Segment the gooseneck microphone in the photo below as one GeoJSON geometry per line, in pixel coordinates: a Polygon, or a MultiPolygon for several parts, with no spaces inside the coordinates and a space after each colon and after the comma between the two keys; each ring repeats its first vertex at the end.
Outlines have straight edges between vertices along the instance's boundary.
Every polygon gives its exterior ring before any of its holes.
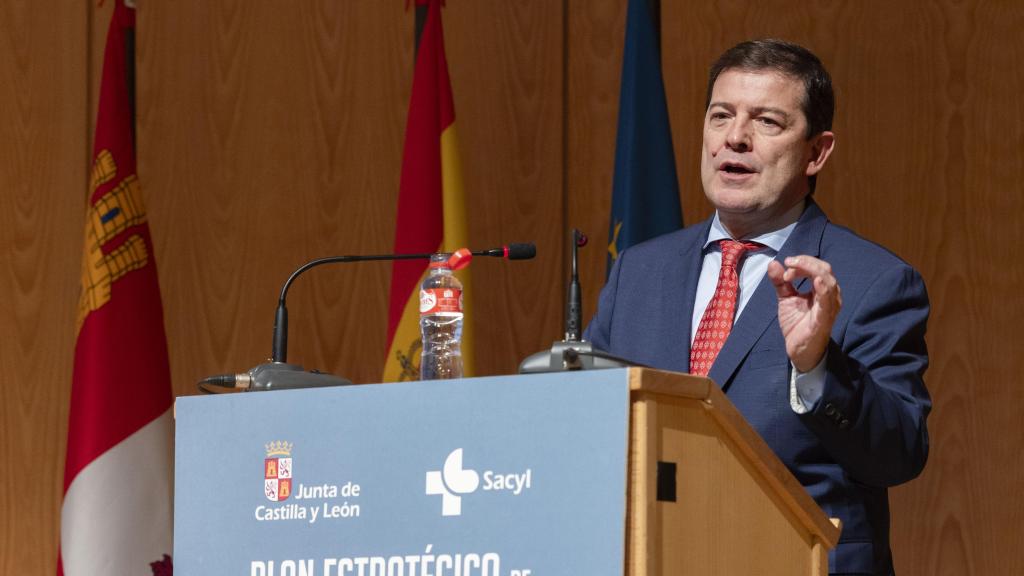
{"type": "Polygon", "coordinates": [[[592,344],[581,339],[582,315],[582,298],[578,272],[578,249],[585,246],[589,240],[579,229],[572,229],[570,236],[570,280],[567,292],[564,339],[553,343],[551,350],[544,350],[531,355],[520,363],[519,370],[521,374],[587,369],[611,368],[642,365],[623,359],[593,348],[592,344]]]}
{"type": "MultiPolygon", "coordinates": [[[[306,263],[294,271],[284,284],[281,291],[275,316],[272,349],[272,362],[286,363],[287,351],[288,314],[285,302],[288,290],[297,277],[308,270],[325,264],[353,262],[406,260],[415,259],[430,259],[433,253],[419,253],[415,254],[399,254],[336,256],[316,259],[306,263]]],[[[513,243],[498,248],[470,252],[464,249],[453,253],[462,266],[468,265],[470,256],[500,257],[509,260],[523,260],[535,258],[536,248],[533,243],[513,243]]]]}
{"type": "MultiPolygon", "coordinates": [[[[354,262],[429,259],[433,253],[411,254],[349,255],[320,258],[304,263],[290,275],[282,287],[276,309],[272,343],[272,354],[270,362],[258,365],[245,372],[237,374],[224,374],[207,377],[197,384],[202,392],[214,392],[211,387],[252,391],[334,386],[353,384],[349,380],[317,371],[304,371],[301,366],[287,363],[288,319],[286,299],[289,288],[298,276],[311,269],[325,264],[354,262]]],[[[513,243],[497,248],[470,252],[465,248],[455,251],[449,260],[451,267],[456,270],[468,265],[473,256],[497,257],[509,260],[523,260],[535,258],[536,248],[533,243],[513,243]]]]}
{"type": "Polygon", "coordinates": [[[587,245],[588,237],[577,229],[573,229],[571,245],[571,266],[570,281],[568,289],[565,322],[565,332],[564,341],[580,342],[580,337],[582,325],[582,298],[578,272],[578,260],[577,255],[578,249],[587,245]]]}

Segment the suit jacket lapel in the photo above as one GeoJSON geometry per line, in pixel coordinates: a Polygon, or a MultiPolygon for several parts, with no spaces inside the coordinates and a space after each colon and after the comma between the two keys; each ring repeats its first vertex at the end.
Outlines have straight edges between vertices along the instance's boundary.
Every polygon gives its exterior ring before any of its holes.
{"type": "MultiPolygon", "coordinates": [[[[735,372],[764,332],[770,326],[777,328],[778,303],[774,287],[766,274],[740,315],[709,373],[709,377],[724,388],[728,387],[735,372]]],[[[775,259],[780,261],[790,256],[805,254],[816,257],[820,254],[820,242],[827,220],[826,216],[812,199],[808,199],[808,205],[790,236],[785,243],[775,259]]],[[[797,290],[803,290],[808,279],[802,279],[796,284],[797,290]]]]}
{"type": "Polygon", "coordinates": [[[668,283],[677,289],[681,288],[683,297],[674,301],[679,307],[678,311],[672,311],[666,316],[677,326],[683,326],[682,331],[676,330],[676,334],[682,333],[681,354],[680,361],[684,371],[688,371],[690,351],[692,320],[697,288],[703,257],[703,246],[706,241],[711,225],[712,217],[694,227],[697,231],[697,238],[685,242],[678,256],[678,261],[673,263],[668,275],[668,283]]]}

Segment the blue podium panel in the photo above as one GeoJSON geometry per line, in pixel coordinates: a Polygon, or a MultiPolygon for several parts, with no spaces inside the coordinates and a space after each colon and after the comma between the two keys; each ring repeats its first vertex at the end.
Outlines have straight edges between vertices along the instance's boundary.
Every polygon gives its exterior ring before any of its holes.
{"type": "Polygon", "coordinates": [[[629,391],[625,369],[530,376],[515,376],[179,398],[176,409],[175,572],[183,575],[316,576],[426,576],[623,574],[624,558],[629,391]]]}

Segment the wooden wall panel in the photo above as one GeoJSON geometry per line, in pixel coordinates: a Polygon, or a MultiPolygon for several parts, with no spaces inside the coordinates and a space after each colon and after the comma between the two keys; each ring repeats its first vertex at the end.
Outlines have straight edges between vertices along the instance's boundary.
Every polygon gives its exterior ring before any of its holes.
{"type": "Polygon", "coordinates": [[[83,230],[85,198],[87,59],[87,4],[69,1],[45,3],[16,0],[0,3],[0,124],[0,292],[0,440],[6,465],[0,479],[0,574],[51,574],[55,572],[63,478],[63,463],[83,230]]]}
{"type": "MultiPolygon", "coordinates": [[[[297,7],[274,2],[226,3],[150,3],[140,10],[140,177],[149,194],[167,315],[175,389],[190,394],[196,379],[206,374],[249,368],[268,355],[276,294],[290,271],[307,259],[330,254],[390,252],[394,233],[394,213],[413,58],[412,12],[404,12],[400,3],[304,3],[297,7]]],[[[507,265],[492,260],[474,263],[475,299],[479,309],[499,311],[504,315],[472,318],[478,333],[478,373],[512,372],[519,358],[556,335],[549,296],[562,264],[552,249],[560,226],[561,8],[540,2],[517,5],[463,3],[445,10],[449,58],[463,159],[472,245],[485,246],[518,239],[538,241],[541,256],[533,262],[507,265]]],[[[365,382],[378,381],[383,361],[390,266],[373,263],[316,270],[295,283],[290,295],[291,334],[289,359],[365,382]]]]}
{"type": "Polygon", "coordinates": [[[907,139],[909,156],[925,166],[910,177],[910,201],[896,208],[916,225],[896,233],[923,269],[934,302],[930,342],[934,355],[930,384],[936,406],[933,418],[933,458],[924,478],[899,492],[898,511],[923,522],[906,521],[897,536],[909,551],[909,563],[925,574],[1024,573],[1024,552],[1020,548],[1020,525],[1024,517],[1024,466],[1021,461],[1024,433],[1019,417],[1024,401],[1017,362],[1024,344],[1020,331],[1024,310],[1019,290],[1024,279],[1023,260],[1012,247],[1006,253],[996,247],[1020,245],[1024,238],[1024,193],[1022,189],[1024,129],[1023,104],[1009,95],[1024,89],[1024,77],[1015,63],[1024,58],[1024,43],[1019,32],[1024,22],[1024,5],[1008,3],[941,3],[930,18],[943,33],[935,37],[928,61],[939,79],[924,99],[935,101],[932,115],[920,117],[921,138],[907,139]]]}
{"type": "MultiPolygon", "coordinates": [[[[606,277],[609,239],[608,235],[621,79],[622,55],[625,35],[626,3],[616,0],[571,0],[569,12],[567,70],[569,81],[569,105],[567,109],[568,151],[567,165],[568,183],[568,226],[578,228],[588,235],[589,243],[579,251],[579,271],[582,288],[584,320],[585,326],[596,312],[599,293],[606,277]]],[[[565,234],[563,244],[567,247],[568,238],[565,234]]]]}
{"type": "MultiPolygon", "coordinates": [[[[398,4],[333,2],[198,2],[146,3],[139,11],[139,121],[140,177],[147,193],[160,266],[175,389],[180,394],[194,393],[194,381],[207,374],[245,370],[269,357],[274,308],[281,285],[294,268],[312,258],[330,255],[389,252],[394,232],[394,211],[412,63],[412,20],[398,4]]],[[[378,380],[384,353],[386,305],[390,269],[382,263],[321,268],[297,280],[288,296],[291,319],[289,360],[366,382],[378,380]]]]}
{"type": "Polygon", "coordinates": [[[563,8],[559,2],[540,0],[525,2],[474,2],[461,0],[448,2],[445,11],[446,44],[454,94],[466,192],[471,245],[485,248],[515,241],[534,241],[539,252],[535,260],[514,263],[480,258],[473,263],[474,300],[477,355],[478,375],[515,373],[520,360],[561,338],[563,255],[561,245],[564,212],[562,196],[563,62],[562,50],[563,8]]]}

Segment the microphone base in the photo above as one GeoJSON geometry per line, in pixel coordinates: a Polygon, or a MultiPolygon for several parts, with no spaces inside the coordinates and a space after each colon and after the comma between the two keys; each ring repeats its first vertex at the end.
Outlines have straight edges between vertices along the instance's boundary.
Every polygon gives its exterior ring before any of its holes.
{"type": "Polygon", "coordinates": [[[519,366],[519,374],[527,374],[583,370],[620,368],[638,365],[623,359],[615,358],[599,351],[595,351],[591,343],[586,341],[570,341],[564,340],[554,342],[550,350],[537,352],[523,360],[519,366]]]}
{"type": "Polygon", "coordinates": [[[352,385],[350,380],[329,374],[312,371],[304,371],[300,365],[276,362],[261,364],[251,369],[248,373],[251,379],[248,391],[264,391],[290,389],[330,387],[352,385]]]}

